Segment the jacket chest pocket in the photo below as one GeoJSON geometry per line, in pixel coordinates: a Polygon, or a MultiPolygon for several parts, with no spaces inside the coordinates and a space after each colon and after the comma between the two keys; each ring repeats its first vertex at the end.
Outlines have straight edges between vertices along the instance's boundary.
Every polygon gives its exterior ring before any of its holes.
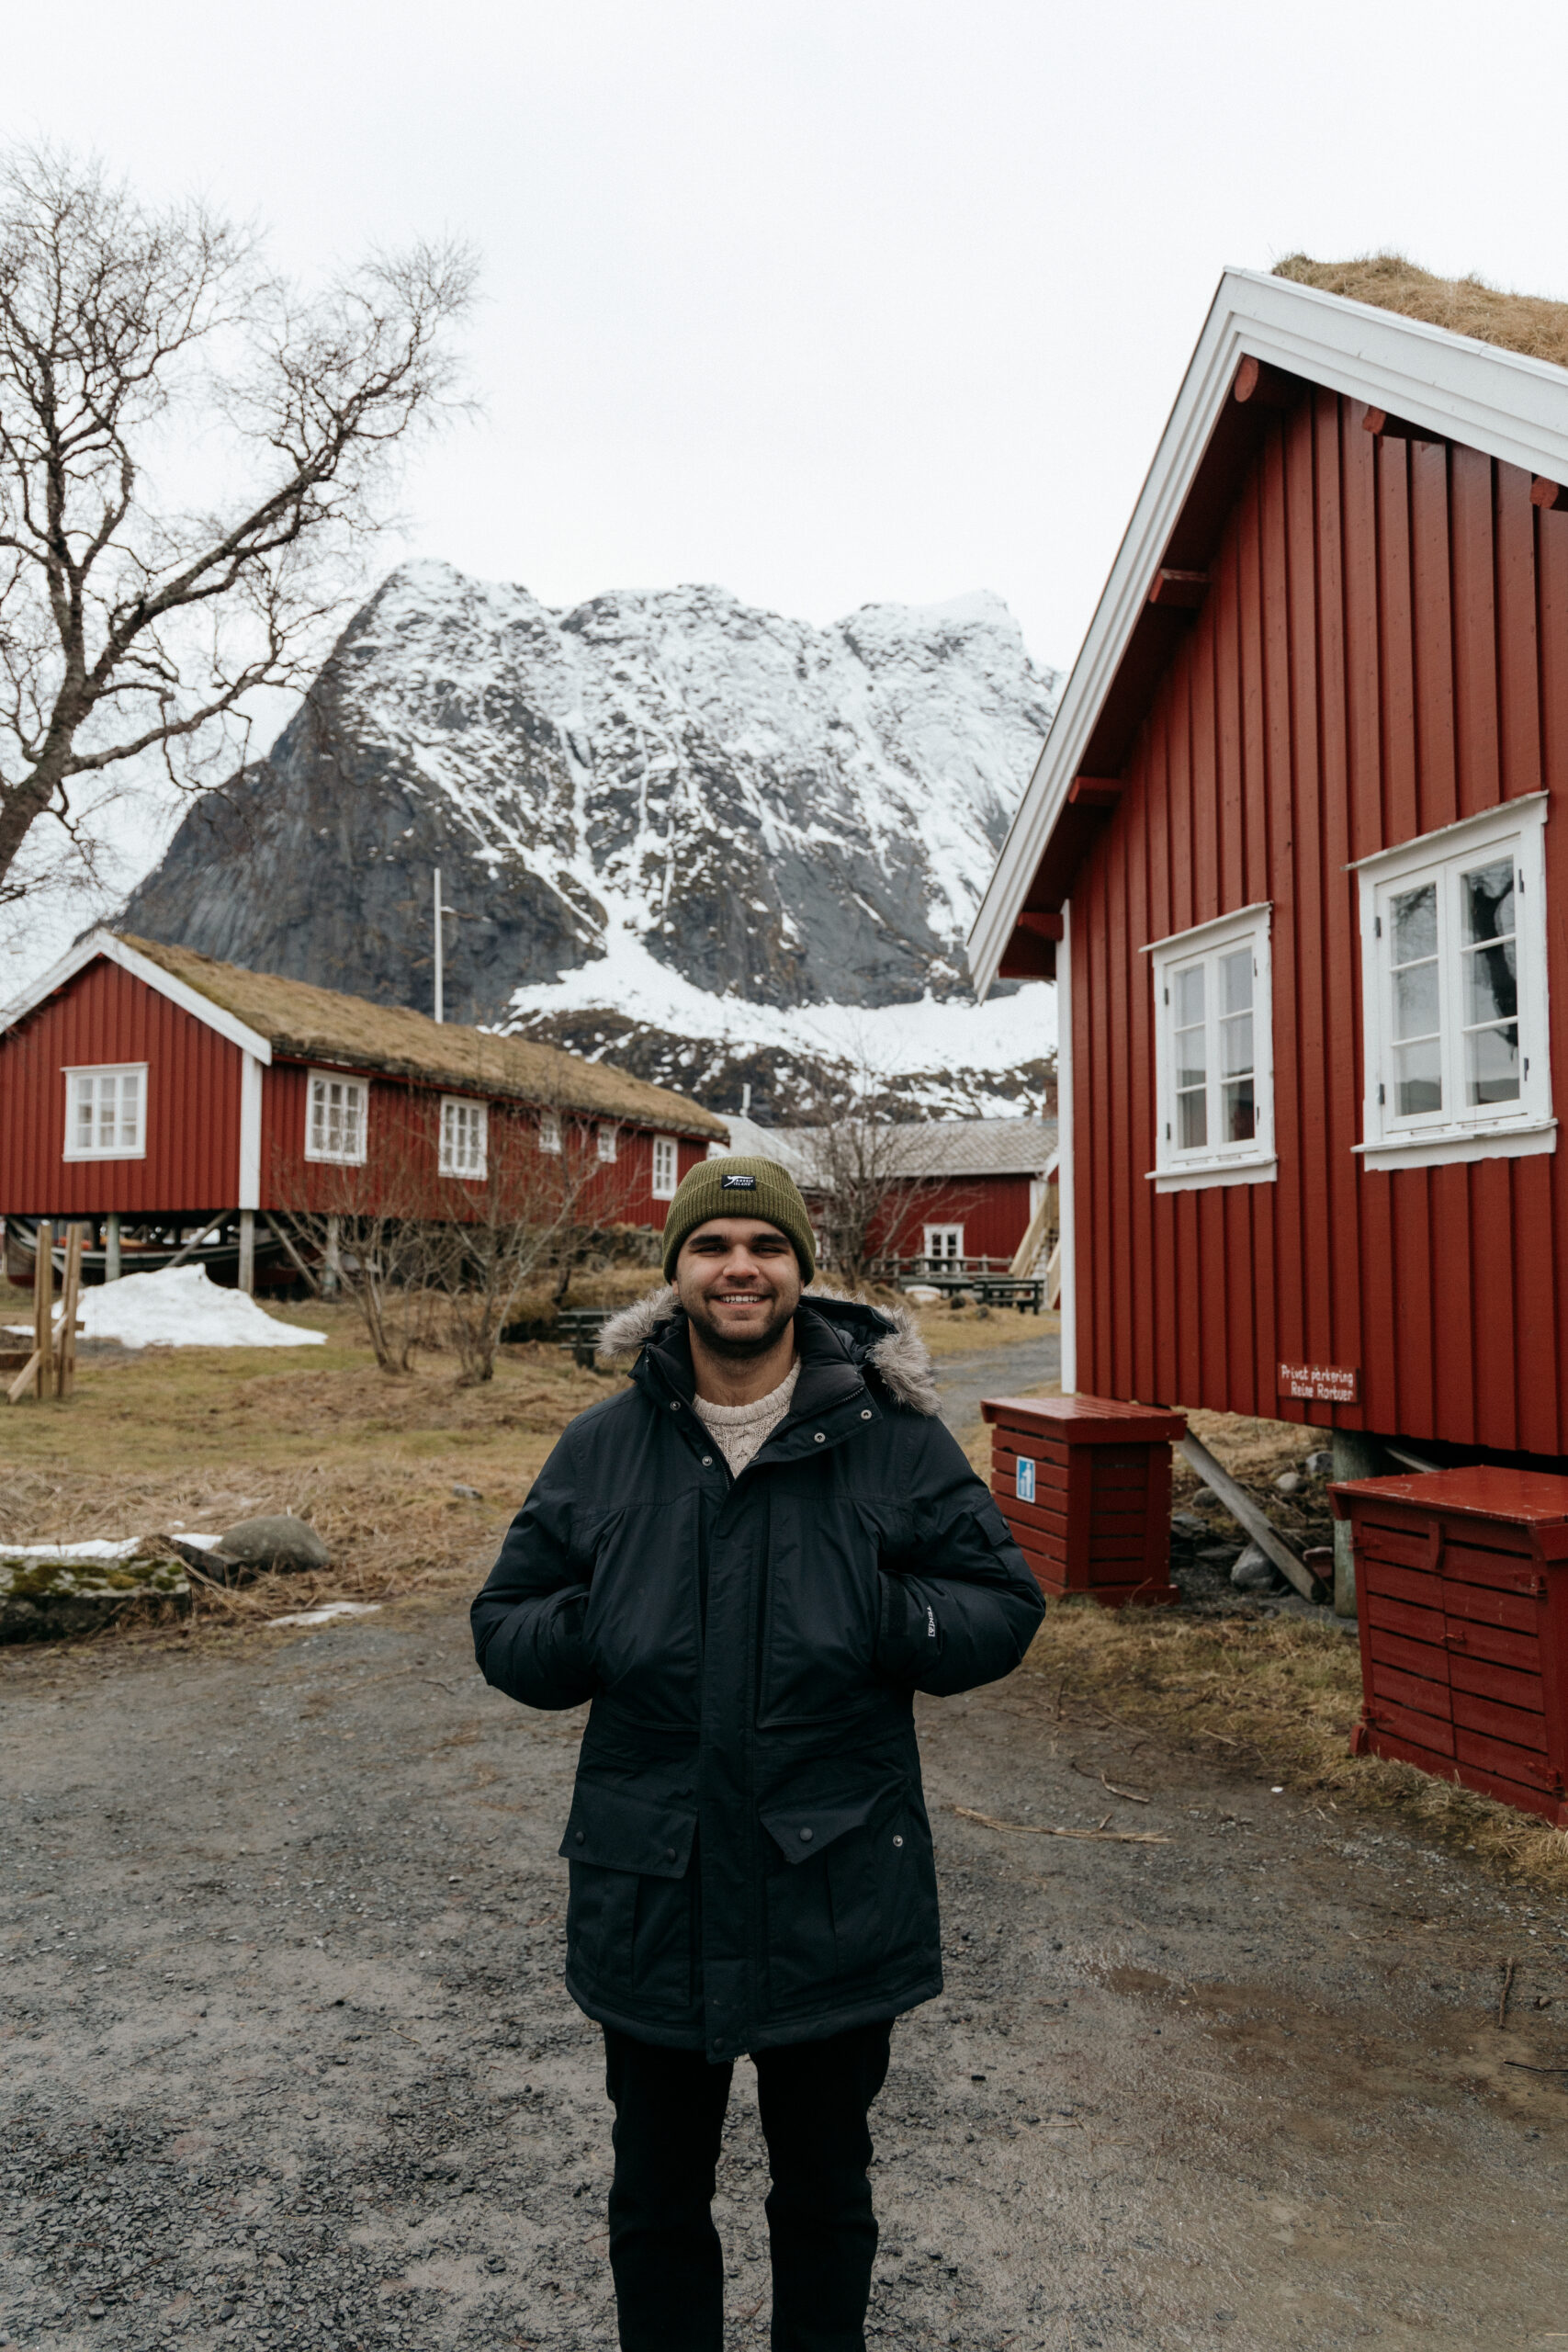
{"type": "Polygon", "coordinates": [[[767,1943],[772,1997],[781,2007],[818,1996],[829,1983],[851,1992],[858,1979],[897,1978],[902,1962],[919,1954],[923,1915],[934,1916],[934,1887],[927,1900],[931,1849],[923,1824],[901,1781],[863,1796],[828,1804],[772,1806],[760,1816],[768,1838],[766,1879],[767,1943]]]}
{"type": "Polygon", "coordinates": [[[817,1722],[840,1714],[846,1702],[864,1699],[873,1683],[880,1599],[878,1529],[853,1503],[828,1501],[808,1515],[775,1508],[771,1527],[758,1709],[758,1725],[766,1728],[817,1722]]]}

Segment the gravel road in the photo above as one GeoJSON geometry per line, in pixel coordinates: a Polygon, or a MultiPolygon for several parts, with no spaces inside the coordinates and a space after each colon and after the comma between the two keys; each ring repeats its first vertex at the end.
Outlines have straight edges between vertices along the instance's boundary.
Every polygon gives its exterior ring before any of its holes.
{"type": "MultiPolygon", "coordinates": [[[[426,1601],[311,1634],[252,1634],[219,1648],[12,1653],[0,1661],[6,1802],[0,2343],[20,2347],[531,2347],[564,2352],[614,2342],[604,2241],[608,2137],[596,2037],[559,1990],[565,1869],[555,1858],[581,1718],[527,1716],[477,1679],[460,1611],[426,1601]]],[[[1564,2340],[1567,2075],[1568,2041],[1568,1950],[1562,1916],[1510,1898],[1464,1860],[1423,1849],[1379,1816],[1353,1820],[1160,1748],[1028,1669],[1000,1688],[921,1710],[944,1899],[947,1993],[900,2025],[875,2124],[882,2229],[872,2344],[998,2347],[1500,2347],[1564,2340]],[[955,1814],[961,1804],[1012,1823],[1153,1832],[1168,1843],[1135,1845],[996,1831],[955,1814]],[[1499,1967],[1517,1961],[1506,2025],[1498,2029],[1499,1967]]],[[[750,2068],[740,2067],[719,2178],[734,2346],[765,2341],[764,2182],[750,2068]]]]}
{"type": "Polygon", "coordinates": [[[932,1368],[941,1397],[941,1416],[954,1434],[961,1434],[981,1421],[980,1401],[983,1396],[1027,1394],[1060,1378],[1060,1340],[1057,1333],[1046,1331],[1037,1338],[1026,1338],[992,1349],[933,1357],[932,1368]]]}

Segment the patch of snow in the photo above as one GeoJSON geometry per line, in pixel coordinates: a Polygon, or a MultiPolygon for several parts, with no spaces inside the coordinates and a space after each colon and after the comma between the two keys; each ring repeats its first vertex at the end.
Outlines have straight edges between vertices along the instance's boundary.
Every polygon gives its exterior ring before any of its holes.
{"type": "MultiPolygon", "coordinates": [[[[148,1538],[133,1537],[123,1539],[96,1539],[72,1544],[0,1544],[0,1558],[9,1561],[23,1559],[62,1564],[77,1561],[118,1561],[130,1557],[148,1538]]],[[[200,1549],[215,1548],[221,1539],[216,1535],[180,1532],[180,1543],[200,1549]]]]}
{"type": "Polygon", "coordinates": [[[118,1282],[83,1290],[78,1315],[85,1338],[115,1340],[127,1346],[289,1347],[326,1343],[326,1333],[284,1323],[267,1314],[245,1293],[214,1284],[203,1266],[189,1265],[122,1277],[118,1282]]]}
{"type": "Polygon", "coordinates": [[[323,1623],[339,1617],[376,1613],[381,1605],[336,1600],[308,1611],[285,1614],[265,1622],[271,1626],[309,1626],[323,1623]]]}
{"type": "Polygon", "coordinates": [[[820,1057],[864,1069],[874,1081],[956,1069],[1002,1073],[1053,1050],[1056,1040],[1056,991],[1051,982],[1028,982],[1011,995],[993,997],[983,1005],[959,998],[937,999],[928,993],[912,1002],[870,1007],[827,1003],[778,1008],[703,989],[655,958],[630,926],[618,925],[607,934],[605,954],[551,982],[521,988],[510,999],[510,1025],[537,1015],[584,1012],[604,1008],[678,1035],[820,1057]]]}

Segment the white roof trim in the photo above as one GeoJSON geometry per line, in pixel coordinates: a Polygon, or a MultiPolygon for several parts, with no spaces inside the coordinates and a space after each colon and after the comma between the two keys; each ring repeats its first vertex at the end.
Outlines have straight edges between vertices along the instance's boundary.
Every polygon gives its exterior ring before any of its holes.
{"type": "Polygon", "coordinates": [[[969,935],[969,961],[978,996],[987,993],[1071,781],[1077,772],[1242,358],[1250,356],[1533,472],[1568,484],[1568,370],[1265,273],[1225,271],[1100,600],[969,935]]]}
{"type": "Polygon", "coordinates": [[[271,1041],[105,929],[98,929],[79,941],[22,996],[0,1015],[0,1033],[16,1024],[99,956],[116,964],[265,1065],[271,1065],[271,1041]]]}

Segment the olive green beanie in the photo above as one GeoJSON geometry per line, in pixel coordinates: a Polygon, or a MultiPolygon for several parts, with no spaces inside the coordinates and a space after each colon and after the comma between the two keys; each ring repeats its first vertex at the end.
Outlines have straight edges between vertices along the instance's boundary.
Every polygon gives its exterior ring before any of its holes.
{"type": "Polygon", "coordinates": [[[793,1242],[805,1281],[809,1284],[816,1273],[814,1238],[806,1202],[792,1177],[776,1162],[761,1156],[726,1155],[700,1162],[682,1179],[671,1203],[663,1236],[663,1270],[666,1280],[673,1280],[675,1262],[683,1241],[700,1226],[716,1217],[742,1217],[767,1221],[781,1229],[793,1242]]]}

